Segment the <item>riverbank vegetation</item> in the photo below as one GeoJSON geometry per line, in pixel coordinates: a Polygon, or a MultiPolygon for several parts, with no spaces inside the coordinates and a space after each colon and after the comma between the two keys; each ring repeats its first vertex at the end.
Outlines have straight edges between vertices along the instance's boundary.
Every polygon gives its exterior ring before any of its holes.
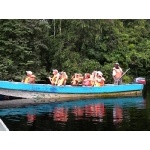
{"type": "Polygon", "coordinates": [[[150,73],[150,20],[108,20],[110,19],[102,20],[100,19],[96,20],[92,19],[88,20],[84,19],[71,20],[65,19],[33,20],[4,20],[0,20],[0,80],[11,80],[20,81],[25,74],[25,70],[32,70],[39,80],[46,80],[46,77],[52,74],[52,69],[56,68],[60,71],[65,71],[70,78],[75,72],[82,73],[88,72],[90,73],[94,70],[98,70],[102,71],[106,79],[106,83],[112,82],[112,69],[115,62],[119,62],[124,71],[129,68],[131,68],[124,78],[124,82],[130,82],[135,77],[148,77],[150,73]]]}

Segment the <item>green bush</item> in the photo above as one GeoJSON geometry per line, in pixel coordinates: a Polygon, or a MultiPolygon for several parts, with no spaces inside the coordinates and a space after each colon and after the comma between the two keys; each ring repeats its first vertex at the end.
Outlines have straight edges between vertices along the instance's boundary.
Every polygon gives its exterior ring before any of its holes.
{"type": "Polygon", "coordinates": [[[122,79],[123,83],[131,83],[132,81],[131,77],[130,77],[126,75],[125,76],[124,75],[122,79]]]}

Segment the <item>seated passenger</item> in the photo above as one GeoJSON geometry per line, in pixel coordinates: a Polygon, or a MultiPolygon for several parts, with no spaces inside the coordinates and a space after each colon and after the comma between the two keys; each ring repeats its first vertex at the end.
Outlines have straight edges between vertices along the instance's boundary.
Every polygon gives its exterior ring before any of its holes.
{"type": "Polygon", "coordinates": [[[94,86],[95,82],[95,79],[97,75],[97,71],[93,71],[91,75],[90,74],[91,86],[94,86]]]}
{"type": "Polygon", "coordinates": [[[66,73],[67,72],[63,72],[63,70],[60,75],[60,77],[58,81],[58,86],[65,85],[66,85],[66,80],[67,82],[68,77],[66,73]]]}
{"type": "Polygon", "coordinates": [[[71,81],[72,79],[71,84],[72,85],[78,85],[78,74],[76,73],[72,76],[71,81]]]}
{"type": "Polygon", "coordinates": [[[83,81],[83,77],[81,73],[79,73],[78,76],[78,86],[80,83],[81,85],[83,81]]]}
{"type": "Polygon", "coordinates": [[[53,85],[57,85],[58,83],[59,77],[60,79],[60,75],[58,71],[59,70],[54,69],[53,72],[53,77],[51,78],[52,77],[48,77],[51,84],[53,85]]]}
{"type": "Polygon", "coordinates": [[[89,73],[85,73],[85,74],[82,84],[84,86],[91,86],[92,85],[91,82],[90,74],[89,73]]]}
{"type": "Polygon", "coordinates": [[[35,82],[35,77],[32,72],[30,71],[26,71],[27,75],[26,75],[25,79],[24,79],[20,82],[27,83],[31,83],[35,82]],[[34,78],[32,77],[34,76],[34,78]]]}
{"type": "Polygon", "coordinates": [[[98,71],[97,73],[97,77],[96,75],[94,86],[104,86],[105,82],[105,78],[103,76],[102,72],[98,71]]]}
{"type": "Polygon", "coordinates": [[[71,78],[71,85],[74,85],[76,83],[74,79],[75,79],[75,73],[71,78]]]}
{"type": "Polygon", "coordinates": [[[31,75],[30,78],[29,83],[33,83],[34,85],[35,81],[36,76],[35,75],[31,75]]]}
{"type": "Polygon", "coordinates": [[[83,78],[82,74],[79,74],[75,73],[71,79],[72,79],[71,84],[72,85],[77,85],[82,84],[83,78]]]}

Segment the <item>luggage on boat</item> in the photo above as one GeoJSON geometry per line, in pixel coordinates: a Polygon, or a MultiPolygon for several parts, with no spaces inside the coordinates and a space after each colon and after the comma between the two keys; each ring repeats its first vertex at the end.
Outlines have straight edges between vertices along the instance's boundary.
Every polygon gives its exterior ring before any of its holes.
{"type": "Polygon", "coordinates": [[[135,78],[133,83],[142,84],[146,84],[146,79],[143,77],[138,77],[136,78],[135,78]]]}

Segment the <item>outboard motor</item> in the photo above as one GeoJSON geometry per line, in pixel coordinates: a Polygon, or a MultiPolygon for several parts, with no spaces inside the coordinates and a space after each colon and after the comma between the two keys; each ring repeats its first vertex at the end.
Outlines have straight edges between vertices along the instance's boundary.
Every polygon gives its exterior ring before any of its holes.
{"type": "Polygon", "coordinates": [[[146,79],[143,77],[138,77],[136,78],[135,78],[133,83],[142,84],[144,84],[145,86],[146,82],[146,79]]]}

